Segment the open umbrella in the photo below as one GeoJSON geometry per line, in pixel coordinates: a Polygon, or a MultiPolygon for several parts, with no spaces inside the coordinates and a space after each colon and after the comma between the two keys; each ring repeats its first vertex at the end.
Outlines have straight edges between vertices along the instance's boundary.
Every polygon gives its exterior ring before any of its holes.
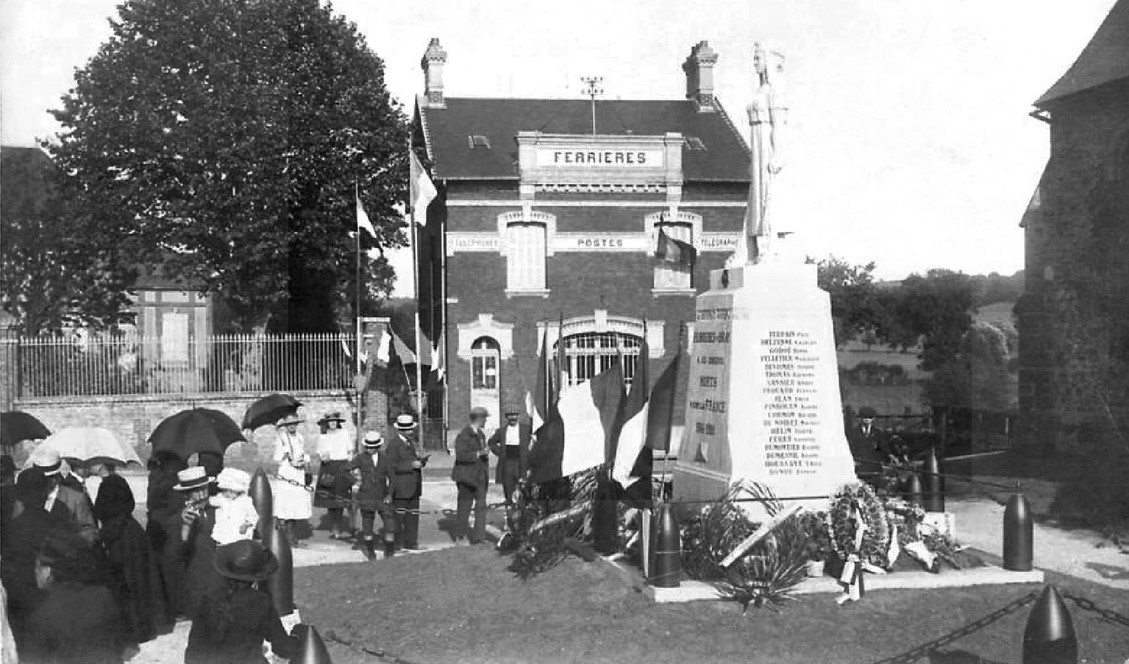
{"type": "Polygon", "coordinates": [[[124,466],[130,463],[141,465],[141,461],[134,449],[118,440],[111,431],[98,427],[66,427],[51,435],[33,450],[25,464],[25,468],[30,466],[46,452],[53,450],[61,457],[72,463],[76,461],[88,464],[97,463],[112,464],[116,466],[124,466]]]}
{"type": "Polygon", "coordinates": [[[19,411],[7,411],[0,414],[0,446],[12,446],[24,440],[44,439],[51,435],[50,431],[43,423],[33,416],[25,412],[19,411]]]}
{"type": "Polygon", "coordinates": [[[152,432],[149,439],[153,453],[166,452],[173,454],[185,461],[193,454],[207,452],[222,456],[229,445],[237,441],[246,441],[237,423],[225,414],[216,410],[197,408],[183,411],[164,419],[152,432]]]}
{"type": "Polygon", "coordinates": [[[274,424],[285,416],[294,414],[301,403],[292,396],[284,394],[272,394],[254,401],[248,408],[243,417],[242,429],[252,430],[265,425],[274,424]]]}

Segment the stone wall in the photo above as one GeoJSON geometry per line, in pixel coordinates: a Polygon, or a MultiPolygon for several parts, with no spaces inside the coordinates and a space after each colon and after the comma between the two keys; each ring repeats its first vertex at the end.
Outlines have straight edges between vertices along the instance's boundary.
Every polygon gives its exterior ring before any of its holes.
{"type": "Polygon", "coordinates": [[[1129,419],[1129,103],[1129,80],[1063,98],[1051,107],[1051,156],[1040,184],[1040,208],[1026,224],[1026,292],[1018,307],[1020,340],[1020,406],[1024,424],[1023,440],[1045,451],[1093,453],[1126,430],[1129,419]]]}
{"type": "MultiPolygon", "coordinates": [[[[183,410],[197,407],[219,410],[240,423],[246,408],[262,394],[218,394],[214,395],[185,395],[90,397],[16,400],[14,406],[39,418],[53,431],[70,426],[97,426],[110,430],[121,440],[133,445],[143,462],[149,458],[148,436],[162,419],[183,410]]],[[[355,394],[351,391],[294,392],[293,395],[304,405],[298,412],[304,419],[299,431],[306,440],[308,452],[314,452],[319,430],[316,422],[325,412],[338,411],[352,420],[355,409],[355,394]]],[[[260,465],[273,469],[274,427],[267,426],[257,429],[247,442],[231,445],[225,459],[226,464],[251,471],[260,465]]],[[[387,408],[385,394],[371,391],[365,420],[372,428],[383,432],[387,425],[387,408]]]]}

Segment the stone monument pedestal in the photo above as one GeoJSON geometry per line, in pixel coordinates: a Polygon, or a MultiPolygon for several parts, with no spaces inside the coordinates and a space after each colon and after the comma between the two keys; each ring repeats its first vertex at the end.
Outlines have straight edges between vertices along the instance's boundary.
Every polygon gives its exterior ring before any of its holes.
{"type": "MultiPolygon", "coordinates": [[[[696,317],[690,347],[690,367],[685,429],[673,475],[673,500],[710,501],[722,496],[734,481],[750,480],[769,486],[779,498],[804,498],[805,507],[823,509],[828,503],[824,497],[843,484],[857,480],[844,429],[829,294],[817,287],[816,265],[767,262],[711,272],[710,290],[696,297],[696,317]]],[[[761,514],[755,503],[745,503],[751,513],[761,514]]]]}

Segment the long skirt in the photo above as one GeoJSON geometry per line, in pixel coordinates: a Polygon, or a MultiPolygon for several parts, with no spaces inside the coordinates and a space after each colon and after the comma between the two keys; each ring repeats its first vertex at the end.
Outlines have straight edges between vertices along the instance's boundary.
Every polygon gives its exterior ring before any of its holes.
{"type": "Polygon", "coordinates": [[[352,479],[350,475],[347,460],[322,462],[315,485],[314,506],[321,508],[343,508],[348,506],[352,485],[352,479]]]}
{"type": "Polygon", "coordinates": [[[312,492],[305,486],[305,474],[303,470],[283,463],[279,468],[278,475],[280,479],[274,484],[273,509],[275,518],[286,520],[306,520],[312,517],[312,492]]]}

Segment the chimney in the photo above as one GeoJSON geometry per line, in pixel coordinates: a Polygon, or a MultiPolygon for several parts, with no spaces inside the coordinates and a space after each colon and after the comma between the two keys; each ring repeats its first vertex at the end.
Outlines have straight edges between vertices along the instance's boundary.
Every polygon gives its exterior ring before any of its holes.
{"type": "Polygon", "coordinates": [[[441,46],[438,38],[432,38],[426,51],[421,61],[421,67],[424,71],[425,83],[425,97],[428,108],[445,108],[443,76],[443,67],[446,61],[447,53],[441,46]]]}
{"type": "Polygon", "coordinates": [[[686,76],[686,82],[687,88],[686,97],[695,102],[700,112],[711,112],[715,110],[715,105],[713,75],[713,68],[719,56],[709,47],[708,42],[704,40],[692,47],[690,54],[682,66],[686,76]]]}

